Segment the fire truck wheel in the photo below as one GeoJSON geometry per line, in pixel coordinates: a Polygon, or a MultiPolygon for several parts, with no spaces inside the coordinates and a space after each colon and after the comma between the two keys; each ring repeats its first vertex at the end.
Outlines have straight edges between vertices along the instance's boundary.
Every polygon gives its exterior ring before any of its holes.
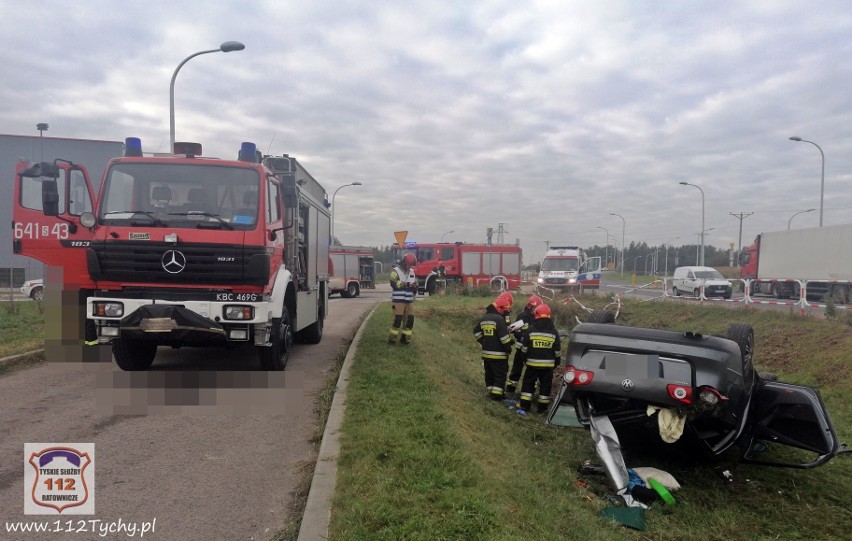
{"type": "Polygon", "coordinates": [[[316,322],[308,326],[298,333],[297,337],[301,342],[309,344],[319,344],[322,338],[324,319],[324,314],[320,313],[316,322]]]}
{"type": "Polygon", "coordinates": [[[143,371],[149,369],[155,357],[157,349],[157,345],[152,342],[137,340],[117,339],[113,341],[112,352],[118,366],[125,371],[143,371]]]}
{"type": "Polygon", "coordinates": [[[350,282],[347,287],[346,296],[349,298],[353,298],[358,296],[360,291],[358,285],[354,282],[350,282]]]}
{"type": "Polygon", "coordinates": [[[282,314],[282,317],[273,319],[272,324],[271,346],[267,347],[262,346],[258,346],[259,355],[262,369],[269,371],[283,371],[287,364],[294,341],[294,335],[288,310],[285,308],[282,314]]]}

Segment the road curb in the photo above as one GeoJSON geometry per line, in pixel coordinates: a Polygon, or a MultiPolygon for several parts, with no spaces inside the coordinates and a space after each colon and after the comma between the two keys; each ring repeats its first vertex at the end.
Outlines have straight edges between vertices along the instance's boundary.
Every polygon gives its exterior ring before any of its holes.
{"type": "Polygon", "coordinates": [[[327,539],[337,472],[337,462],[340,450],[339,434],[345,412],[345,403],[350,371],[364,327],[378,308],[385,303],[380,302],[375,305],[364,319],[354,337],[344,359],[341,369],[324,431],[298,536],[297,541],[315,541],[321,539],[327,539]]]}
{"type": "Polygon", "coordinates": [[[5,365],[14,364],[20,361],[26,360],[44,353],[45,349],[37,349],[39,350],[34,350],[20,354],[0,358],[0,366],[5,365]]]}

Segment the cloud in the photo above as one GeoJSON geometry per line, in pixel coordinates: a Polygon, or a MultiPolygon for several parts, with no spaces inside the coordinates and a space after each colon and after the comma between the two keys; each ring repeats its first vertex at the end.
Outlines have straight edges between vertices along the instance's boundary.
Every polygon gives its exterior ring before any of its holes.
{"type": "MultiPolygon", "coordinates": [[[[116,140],[138,135],[149,150],[168,148],[169,79],[185,56],[232,39],[246,43],[245,51],[203,55],[186,63],[175,82],[177,139],[201,141],[207,154],[233,158],[241,141],[255,141],[262,150],[295,155],[329,191],[358,180],[363,186],[342,189],[337,198],[335,234],[350,244],[389,244],[395,230],[407,229],[420,241],[434,241],[454,229],[453,240],[482,241],[487,228],[504,224],[507,240],[518,239],[530,253],[543,251],[544,240],[585,245],[604,244],[603,226],[620,241],[622,221],[609,213],[624,215],[627,239],[659,244],[677,236],[692,244],[700,227],[700,193],[679,181],[695,183],[705,191],[705,227],[715,227],[707,242],[721,246],[738,240],[739,222],[731,213],[752,212],[743,222],[744,240],[761,231],[783,229],[792,213],[819,205],[821,158],[815,146],[788,141],[793,134],[818,143],[826,154],[825,223],[852,222],[849,83],[852,76],[852,15],[844,2],[708,2],[668,3],[539,1],[525,4],[496,0],[470,4],[440,1],[411,5],[394,2],[182,2],[179,9],[169,2],[89,2],[81,6],[52,1],[16,2],[0,0],[0,27],[9,45],[0,52],[5,84],[0,87],[0,113],[6,133],[31,134],[35,122],[50,122],[52,135],[116,140]]],[[[796,217],[799,227],[817,226],[816,212],[796,217]]]]}

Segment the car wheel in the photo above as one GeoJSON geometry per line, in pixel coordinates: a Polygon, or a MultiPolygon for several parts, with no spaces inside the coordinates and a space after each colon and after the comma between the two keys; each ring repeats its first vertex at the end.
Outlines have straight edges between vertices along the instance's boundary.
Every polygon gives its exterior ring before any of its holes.
{"type": "Polygon", "coordinates": [[[741,353],[743,377],[747,384],[753,380],[753,375],[754,369],[753,364],[754,342],[754,332],[752,326],[745,324],[731,324],[728,328],[726,338],[736,343],[739,347],[741,353]]]}
{"type": "Polygon", "coordinates": [[[673,287],[672,292],[673,292],[673,296],[677,296],[676,297],[680,295],[680,293],[677,288],[678,287],[673,287]]]}
{"type": "Polygon", "coordinates": [[[695,290],[694,288],[692,295],[695,297],[699,297],[700,293],[700,289],[696,288],[695,290]]]}
{"type": "Polygon", "coordinates": [[[30,295],[32,299],[39,302],[43,301],[43,287],[36,287],[31,291],[30,295]]]}
{"type": "Polygon", "coordinates": [[[598,309],[592,311],[589,316],[586,322],[592,323],[596,323],[611,324],[615,323],[615,314],[608,310],[598,309]]]}
{"type": "Polygon", "coordinates": [[[125,371],[143,371],[149,369],[152,364],[156,354],[157,346],[155,343],[141,340],[129,340],[119,338],[113,341],[112,348],[112,352],[118,366],[125,371]]]}

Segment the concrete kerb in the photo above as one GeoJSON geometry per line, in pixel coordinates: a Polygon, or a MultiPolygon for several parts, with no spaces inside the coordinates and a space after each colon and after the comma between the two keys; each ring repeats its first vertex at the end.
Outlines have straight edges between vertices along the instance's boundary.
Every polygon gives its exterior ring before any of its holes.
{"type": "Polygon", "coordinates": [[[327,539],[337,472],[337,462],[340,450],[339,434],[345,412],[345,403],[350,371],[364,327],[377,309],[386,303],[379,302],[369,313],[360,326],[353,339],[342,365],[323,435],[297,540],[302,541],[312,541],[327,539]]]}
{"type": "Polygon", "coordinates": [[[27,360],[44,354],[44,349],[37,349],[39,350],[34,350],[20,354],[0,358],[0,366],[16,364],[18,362],[27,360]]]}

